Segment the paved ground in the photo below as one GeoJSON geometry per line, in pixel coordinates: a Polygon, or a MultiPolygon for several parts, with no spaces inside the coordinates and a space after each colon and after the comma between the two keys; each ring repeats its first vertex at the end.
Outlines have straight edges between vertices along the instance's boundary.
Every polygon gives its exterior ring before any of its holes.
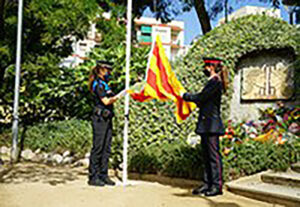
{"type": "Polygon", "coordinates": [[[124,188],[116,177],[113,179],[119,183],[114,187],[91,187],[86,184],[86,171],[80,168],[54,167],[49,167],[44,164],[19,164],[8,172],[0,181],[0,207],[87,207],[91,206],[104,207],[192,207],[196,206],[203,207],[274,207],[274,205],[261,202],[241,197],[225,191],[224,195],[211,198],[197,196],[193,196],[190,189],[175,187],[152,182],[138,181],[130,181],[130,186],[124,188]]]}

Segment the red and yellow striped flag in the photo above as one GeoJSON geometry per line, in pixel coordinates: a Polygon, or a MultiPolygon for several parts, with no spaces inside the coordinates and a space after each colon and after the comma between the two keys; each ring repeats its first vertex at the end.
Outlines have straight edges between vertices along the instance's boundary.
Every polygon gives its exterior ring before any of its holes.
{"type": "Polygon", "coordinates": [[[142,90],[138,93],[133,93],[132,91],[128,91],[133,99],[142,102],[147,101],[153,99],[164,101],[170,100],[174,101],[177,107],[175,114],[176,116],[177,122],[180,122],[188,117],[192,111],[197,106],[193,103],[184,101],[179,94],[186,91],[176,77],[174,72],[171,70],[171,66],[166,55],[159,36],[157,36],[154,44],[152,48],[151,57],[150,57],[146,74],[146,82],[142,90]]]}

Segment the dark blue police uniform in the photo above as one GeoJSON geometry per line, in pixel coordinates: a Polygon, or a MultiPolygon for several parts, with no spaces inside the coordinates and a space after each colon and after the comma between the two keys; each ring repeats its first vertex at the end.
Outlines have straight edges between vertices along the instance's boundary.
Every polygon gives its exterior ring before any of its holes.
{"type": "Polygon", "coordinates": [[[201,135],[201,144],[202,148],[205,167],[204,174],[204,184],[210,188],[216,188],[222,191],[222,162],[221,155],[219,149],[219,136],[224,134],[225,130],[220,115],[221,97],[223,88],[221,80],[218,76],[213,76],[207,83],[204,88],[200,93],[193,94],[185,93],[182,98],[186,101],[195,102],[200,109],[199,112],[198,121],[196,129],[196,133],[201,135]]]}
{"type": "Polygon", "coordinates": [[[92,84],[93,93],[96,105],[93,111],[92,119],[93,135],[93,144],[90,156],[89,173],[89,180],[99,179],[104,180],[108,177],[108,162],[111,150],[112,132],[112,126],[113,108],[112,104],[110,105],[105,105],[101,100],[101,98],[106,97],[111,97],[115,95],[113,93],[106,82],[99,78],[96,78],[92,84]]]}

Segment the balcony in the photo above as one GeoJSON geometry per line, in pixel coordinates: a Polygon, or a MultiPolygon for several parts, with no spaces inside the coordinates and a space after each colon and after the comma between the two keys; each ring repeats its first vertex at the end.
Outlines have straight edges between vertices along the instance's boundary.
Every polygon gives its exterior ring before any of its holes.
{"type": "Polygon", "coordinates": [[[141,32],[145,34],[151,34],[152,32],[152,27],[150,26],[141,26],[141,32]]]}
{"type": "Polygon", "coordinates": [[[152,37],[150,36],[140,35],[138,38],[138,42],[143,43],[151,43],[152,41],[152,37]]]}

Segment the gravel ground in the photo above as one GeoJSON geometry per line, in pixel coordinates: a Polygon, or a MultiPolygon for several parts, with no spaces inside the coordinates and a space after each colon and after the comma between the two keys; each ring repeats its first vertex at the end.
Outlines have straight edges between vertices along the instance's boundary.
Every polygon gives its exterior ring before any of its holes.
{"type": "Polygon", "coordinates": [[[40,164],[26,163],[20,163],[4,175],[0,181],[0,207],[87,207],[91,206],[104,207],[197,207],[195,206],[204,207],[274,207],[274,205],[238,196],[226,191],[225,190],[224,195],[209,198],[197,196],[193,196],[190,189],[164,185],[156,182],[136,181],[129,181],[129,184],[125,189],[117,178],[113,177],[117,184],[115,187],[92,187],[87,185],[86,170],[82,168],[52,167],[40,164]]]}

